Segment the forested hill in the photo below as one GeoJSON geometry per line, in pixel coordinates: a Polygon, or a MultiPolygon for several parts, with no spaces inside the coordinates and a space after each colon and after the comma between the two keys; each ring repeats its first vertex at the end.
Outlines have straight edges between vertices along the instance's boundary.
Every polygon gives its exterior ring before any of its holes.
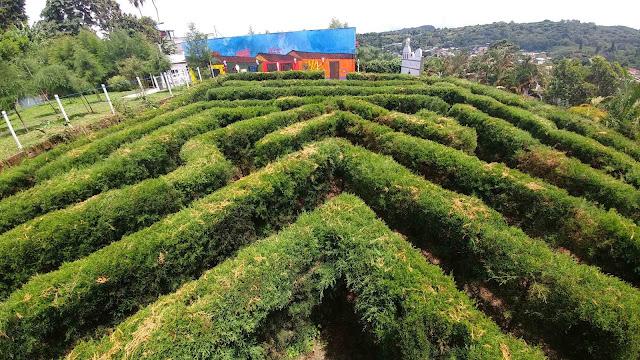
{"type": "MultiPolygon", "coordinates": [[[[358,38],[360,46],[367,45],[389,48],[390,44],[399,43],[409,35],[412,40],[412,44],[425,48],[432,46],[470,48],[501,40],[508,40],[528,51],[544,51],[555,57],[572,56],[591,56],[599,54],[628,66],[640,66],[640,30],[622,26],[602,26],[591,23],[583,23],[575,20],[555,22],[546,20],[541,22],[529,23],[509,23],[501,22],[491,24],[439,29],[429,25],[386,32],[359,34],[358,38]]],[[[401,46],[397,46],[390,49],[399,50],[401,46]]]]}

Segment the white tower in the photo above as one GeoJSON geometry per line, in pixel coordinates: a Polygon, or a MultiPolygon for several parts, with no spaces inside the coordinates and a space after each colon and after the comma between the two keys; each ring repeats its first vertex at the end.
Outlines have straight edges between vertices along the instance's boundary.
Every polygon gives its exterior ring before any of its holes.
{"type": "Polygon", "coordinates": [[[420,75],[423,67],[423,60],[422,51],[419,47],[415,52],[412,52],[410,44],[410,38],[406,38],[405,43],[402,54],[401,73],[404,74],[408,74],[418,76],[420,75]]]}

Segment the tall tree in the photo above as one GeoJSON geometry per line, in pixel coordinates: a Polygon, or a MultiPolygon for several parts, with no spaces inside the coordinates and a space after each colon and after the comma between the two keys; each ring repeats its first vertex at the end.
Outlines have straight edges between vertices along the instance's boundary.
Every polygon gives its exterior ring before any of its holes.
{"type": "Polygon", "coordinates": [[[45,22],[53,24],[56,30],[63,33],[73,34],[77,34],[82,27],[96,28],[107,31],[116,18],[121,14],[120,8],[117,2],[113,0],[98,0],[94,1],[84,0],[47,0],[45,7],[41,14],[45,22]]]}
{"type": "Polygon", "coordinates": [[[577,105],[585,103],[588,99],[595,91],[593,86],[585,81],[588,71],[579,61],[575,60],[564,59],[557,63],[554,67],[550,84],[545,95],[547,101],[560,105],[568,106],[569,105],[577,105]]]}
{"type": "Polygon", "coordinates": [[[622,74],[620,74],[620,70],[616,71],[616,65],[609,62],[602,56],[595,56],[591,61],[590,71],[587,80],[595,86],[597,90],[596,95],[604,97],[613,95],[622,83],[622,74]]]}
{"type": "Polygon", "coordinates": [[[330,22],[329,27],[331,29],[343,28],[347,28],[348,26],[348,24],[345,20],[345,22],[341,22],[338,18],[334,17],[333,17],[330,22]]]}
{"type": "Polygon", "coordinates": [[[27,21],[27,16],[25,10],[25,0],[2,0],[0,3],[0,30],[6,29],[13,25],[19,26],[21,24],[27,21]]]}
{"type": "Polygon", "coordinates": [[[188,65],[192,68],[200,67],[203,68],[208,68],[211,60],[211,52],[208,46],[208,40],[207,35],[201,32],[196,28],[194,23],[190,23],[186,38],[186,58],[188,65]]]}

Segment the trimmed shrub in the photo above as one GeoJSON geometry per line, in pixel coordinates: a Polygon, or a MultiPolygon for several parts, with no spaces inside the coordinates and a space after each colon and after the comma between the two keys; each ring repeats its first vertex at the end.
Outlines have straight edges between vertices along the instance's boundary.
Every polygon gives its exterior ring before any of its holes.
{"type": "Polygon", "coordinates": [[[622,214],[637,221],[640,217],[640,192],[630,185],[626,184],[546,146],[542,145],[527,132],[517,128],[505,120],[494,118],[468,105],[456,104],[451,109],[450,114],[462,124],[474,127],[478,134],[478,152],[480,157],[489,161],[505,161],[509,166],[518,168],[530,174],[544,179],[566,190],[573,195],[580,196],[599,203],[608,208],[614,208],[622,214]]]}
{"type": "Polygon", "coordinates": [[[530,238],[518,229],[509,227],[501,216],[476,199],[445,190],[418,177],[388,158],[353,147],[343,153],[344,159],[339,169],[348,189],[360,197],[390,225],[412,235],[420,243],[433,243],[441,253],[465,266],[473,277],[486,282],[508,298],[510,310],[529,325],[530,329],[545,332],[552,339],[575,352],[576,357],[623,359],[633,357],[640,352],[640,292],[623,282],[603,274],[593,267],[578,264],[568,255],[553,252],[542,242],[530,238]]]}
{"type": "Polygon", "coordinates": [[[414,76],[406,74],[395,74],[375,73],[357,72],[347,74],[347,80],[357,80],[378,81],[401,80],[410,80],[415,81],[417,78],[414,76]]]}
{"type": "Polygon", "coordinates": [[[159,129],[136,141],[120,148],[105,160],[87,168],[69,171],[29,189],[0,201],[0,231],[4,232],[15,226],[42,214],[88,198],[105,190],[134,183],[144,179],[159,176],[175,169],[179,164],[179,149],[189,138],[216,128],[223,124],[264,114],[276,110],[269,107],[255,107],[253,108],[225,109],[211,109],[172,125],[159,129]]]}
{"type": "Polygon", "coordinates": [[[233,176],[233,167],[220,153],[215,146],[201,141],[202,135],[187,142],[182,148],[180,157],[186,164],[170,173],[157,179],[149,179],[133,185],[101,193],[72,207],[48,213],[16,227],[0,236],[0,298],[4,298],[36,273],[45,273],[54,270],[64,262],[69,262],[88,255],[94,251],[126,235],[148,226],[165,216],[178,210],[192,201],[224,185],[233,176]]]}
{"type": "Polygon", "coordinates": [[[379,94],[360,97],[362,99],[390,110],[398,111],[402,113],[413,114],[423,109],[427,109],[442,115],[446,115],[450,107],[450,105],[438,97],[423,95],[417,95],[379,94]]]}
{"type": "Polygon", "coordinates": [[[108,87],[112,91],[118,92],[122,92],[132,90],[133,87],[131,82],[128,80],[123,76],[119,75],[115,75],[107,80],[108,87]]]}
{"type": "Polygon", "coordinates": [[[309,149],[227,186],[195,202],[189,207],[119,241],[115,242],[80,260],[65,264],[58,270],[32,279],[0,305],[0,331],[8,336],[0,338],[0,352],[22,358],[50,357],[60,353],[74,340],[102,324],[112,324],[158,296],[175,290],[178,286],[219,262],[239,248],[291,221],[301,210],[314,208],[328,193],[336,155],[333,149],[309,149]]]}
{"type": "Polygon", "coordinates": [[[391,232],[359,198],[341,194],[310,214],[302,215],[298,221],[278,234],[242,249],[236,257],[212,269],[199,279],[184,286],[175,293],[165,297],[123,322],[112,335],[95,342],[82,343],[69,354],[69,358],[92,358],[97,356],[122,357],[126,351],[127,356],[164,357],[191,357],[193,347],[214,357],[243,358],[266,354],[265,344],[259,340],[260,335],[272,320],[271,313],[285,310],[289,316],[308,317],[312,308],[341,274],[357,294],[355,311],[369,324],[370,330],[378,339],[384,355],[397,354],[398,348],[406,358],[454,355],[476,358],[498,358],[505,350],[519,358],[543,358],[540,352],[511,337],[503,335],[495,325],[476,309],[468,298],[456,289],[454,283],[435,266],[429,264],[399,236],[391,232]],[[136,341],[136,335],[151,321],[159,325],[146,334],[144,341],[136,341]],[[216,319],[221,325],[211,328],[208,319],[216,319]],[[449,317],[450,312],[463,313],[460,319],[449,317]],[[381,255],[385,262],[381,269],[381,255]],[[193,319],[186,324],[183,319],[193,319]],[[415,290],[407,293],[407,287],[415,290]]]}

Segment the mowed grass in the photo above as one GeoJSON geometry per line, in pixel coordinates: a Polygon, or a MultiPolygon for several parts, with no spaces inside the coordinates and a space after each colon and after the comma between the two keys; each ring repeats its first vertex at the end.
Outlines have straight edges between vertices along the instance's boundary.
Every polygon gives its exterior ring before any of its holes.
{"type": "MultiPolygon", "coordinates": [[[[28,108],[18,107],[24,126],[14,110],[6,109],[15,132],[24,148],[39,144],[56,135],[64,133],[68,129],[64,124],[64,119],[52,95],[50,104],[46,103],[28,108]]],[[[82,97],[78,96],[60,99],[73,127],[90,126],[111,115],[109,106],[102,91],[98,98],[95,94],[85,95],[88,105],[82,97]]],[[[150,105],[164,100],[170,97],[168,90],[148,95],[146,101],[141,98],[125,99],[127,95],[135,94],[138,90],[122,92],[109,92],[110,97],[115,107],[120,108],[119,104],[135,113],[142,111],[150,105]]],[[[0,118],[0,160],[4,160],[20,152],[8,129],[5,120],[0,118]]],[[[183,91],[184,87],[173,88],[174,95],[183,91]]]]}

